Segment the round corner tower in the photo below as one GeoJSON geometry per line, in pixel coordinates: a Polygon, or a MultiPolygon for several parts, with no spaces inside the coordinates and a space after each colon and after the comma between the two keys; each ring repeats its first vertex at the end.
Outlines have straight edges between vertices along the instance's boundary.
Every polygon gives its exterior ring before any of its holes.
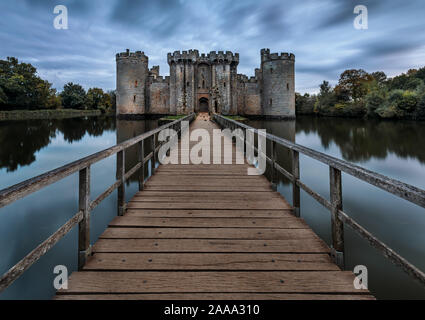
{"type": "Polygon", "coordinates": [[[117,115],[132,115],[143,114],[147,112],[146,103],[146,87],[149,74],[148,65],[148,58],[142,51],[130,52],[127,48],[127,51],[116,55],[116,68],[117,73],[116,84],[116,95],[117,115]]]}
{"type": "Polygon", "coordinates": [[[264,116],[268,116],[290,118],[295,118],[295,55],[287,53],[270,53],[270,49],[261,49],[262,92],[261,96],[262,112],[264,116]]]}

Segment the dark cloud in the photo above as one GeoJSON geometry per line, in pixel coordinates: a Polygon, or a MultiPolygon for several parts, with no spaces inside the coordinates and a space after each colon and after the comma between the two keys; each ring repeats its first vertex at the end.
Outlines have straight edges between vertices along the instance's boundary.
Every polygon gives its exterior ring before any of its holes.
{"type": "Polygon", "coordinates": [[[202,53],[214,50],[228,50],[240,53],[239,73],[254,74],[254,69],[260,65],[260,49],[264,47],[270,48],[272,52],[292,52],[296,54],[297,90],[309,90],[316,87],[324,79],[335,82],[345,68],[364,68],[369,71],[382,70],[390,74],[396,74],[424,63],[425,59],[425,22],[422,17],[425,10],[425,2],[421,0],[404,1],[400,0],[324,0],[320,1],[312,0],[245,0],[241,1],[221,0],[108,0],[68,0],[61,2],[69,8],[69,30],[57,30],[53,28],[53,7],[59,3],[55,0],[0,1],[0,58],[15,56],[36,66],[41,74],[59,88],[68,81],[78,82],[86,87],[101,86],[107,89],[115,88],[115,53],[127,49],[144,51],[149,57],[150,65],[160,65],[162,74],[167,74],[169,69],[166,60],[166,53],[176,50],[199,49],[202,53]],[[367,5],[369,12],[369,30],[355,30],[353,26],[353,8],[359,4],[367,5]]]}

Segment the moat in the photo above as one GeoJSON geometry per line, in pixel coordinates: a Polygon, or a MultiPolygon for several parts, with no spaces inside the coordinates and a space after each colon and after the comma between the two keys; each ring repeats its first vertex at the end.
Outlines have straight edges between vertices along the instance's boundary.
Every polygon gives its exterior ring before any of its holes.
{"type": "MultiPolygon", "coordinates": [[[[332,118],[317,118],[304,116],[292,121],[249,121],[248,124],[311,148],[354,163],[369,169],[421,188],[425,188],[425,148],[425,125],[421,122],[399,121],[382,121],[332,118]]],[[[157,127],[157,120],[128,121],[105,117],[93,117],[58,120],[35,120],[0,122],[0,189],[4,188],[103,149],[157,127]]],[[[425,269],[425,236],[421,231],[425,226],[425,218],[423,209],[343,174],[343,188],[344,210],[370,231],[421,269],[425,269]]],[[[0,210],[2,221],[0,225],[0,274],[4,272],[64,223],[77,209],[76,193],[78,182],[77,176],[73,175],[0,210]]],[[[425,298],[425,289],[393,265],[347,227],[346,232],[346,261],[348,270],[359,264],[367,266],[369,273],[369,289],[378,298],[425,298]]],[[[49,298],[54,294],[53,281],[53,266],[60,264],[68,266],[70,272],[76,269],[76,257],[77,231],[73,230],[7,290],[0,295],[0,299],[21,298],[49,298]]],[[[330,244],[330,213],[301,191],[301,215],[321,238],[330,244]]],[[[313,160],[301,156],[301,180],[319,193],[328,196],[329,180],[327,167],[313,160]]],[[[95,210],[92,216],[92,241],[96,240],[116,213],[116,194],[114,193],[95,210]]],[[[92,193],[94,198],[114,181],[114,176],[106,173],[115,172],[115,158],[111,157],[92,167],[92,193]]],[[[280,176],[278,189],[287,199],[291,199],[290,184],[280,176]]],[[[130,150],[126,158],[126,168],[132,167],[138,159],[135,150],[130,150]]],[[[279,163],[288,169],[290,165],[289,155],[282,150],[279,154],[279,163]]],[[[126,194],[129,199],[137,189],[137,181],[131,180],[126,194]]]]}

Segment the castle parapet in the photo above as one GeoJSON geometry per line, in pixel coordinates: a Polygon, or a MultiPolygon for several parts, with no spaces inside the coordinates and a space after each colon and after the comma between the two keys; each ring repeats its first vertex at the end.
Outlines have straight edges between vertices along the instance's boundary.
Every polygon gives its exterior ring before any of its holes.
{"type": "Polygon", "coordinates": [[[233,54],[230,50],[225,52],[221,51],[215,52],[217,51],[211,51],[208,55],[210,62],[215,63],[219,62],[232,63],[238,64],[239,62],[239,53],[237,53],[233,54]]]}
{"type": "Polygon", "coordinates": [[[295,61],[295,55],[292,53],[283,52],[279,53],[270,53],[270,49],[266,48],[268,49],[261,49],[261,62],[263,62],[275,60],[286,60],[295,61]]]}
{"type": "Polygon", "coordinates": [[[117,53],[116,56],[116,60],[131,59],[137,59],[145,61],[148,61],[148,57],[142,51],[130,52],[130,50],[128,48],[125,52],[117,53]]]}
{"type": "Polygon", "coordinates": [[[167,61],[169,65],[173,62],[177,63],[180,62],[186,61],[190,61],[194,63],[198,61],[199,55],[199,51],[197,50],[188,50],[190,51],[185,51],[179,52],[181,51],[176,51],[173,53],[168,53],[167,56],[167,61]]]}

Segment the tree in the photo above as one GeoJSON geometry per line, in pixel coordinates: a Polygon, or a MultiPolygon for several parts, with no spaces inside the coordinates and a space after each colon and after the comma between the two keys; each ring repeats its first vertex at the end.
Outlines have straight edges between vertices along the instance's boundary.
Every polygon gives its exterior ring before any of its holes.
{"type": "Polygon", "coordinates": [[[320,95],[325,95],[331,92],[332,88],[329,83],[328,81],[324,80],[320,86],[320,95]]]}
{"type": "Polygon", "coordinates": [[[387,79],[387,78],[386,74],[382,71],[378,71],[371,73],[372,78],[379,84],[381,85],[385,83],[387,79]]]}
{"type": "Polygon", "coordinates": [[[0,106],[2,106],[6,109],[39,109],[46,108],[49,100],[53,99],[55,92],[51,87],[49,82],[38,77],[36,68],[30,64],[24,63],[20,63],[15,57],[8,57],[7,60],[0,60],[0,106]]]}
{"type": "Polygon", "coordinates": [[[375,116],[376,114],[376,110],[384,104],[386,100],[386,96],[384,91],[373,90],[365,97],[366,103],[367,115],[370,116],[375,116]]]}
{"type": "Polygon", "coordinates": [[[111,108],[111,100],[110,96],[106,93],[104,93],[102,89],[98,88],[90,88],[87,93],[87,105],[89,109],[98,109],[103,111],[104,112],[109,109],[111,108]]]}
{"type": "Polygon", "coordinates": [[[86,93],[82,86],[78,84],[75,84],[71,82],[70,82],[65,85],[63,90],[60,95],[61,96],[62,104],[64,108],[75,109],[86,109],[87,105],[86,104],[86,93]]]}
{"type": "Polygon", "coordinates": [[[363,97],[367,94],[367,89],[364,85],[373,80],[372,76],[362,69],[351,69],[349,70],[345,70],[340,76],[338,84],[334,89],[337,95],[343,98],[345,98],[357,100],[363,97]]]}

